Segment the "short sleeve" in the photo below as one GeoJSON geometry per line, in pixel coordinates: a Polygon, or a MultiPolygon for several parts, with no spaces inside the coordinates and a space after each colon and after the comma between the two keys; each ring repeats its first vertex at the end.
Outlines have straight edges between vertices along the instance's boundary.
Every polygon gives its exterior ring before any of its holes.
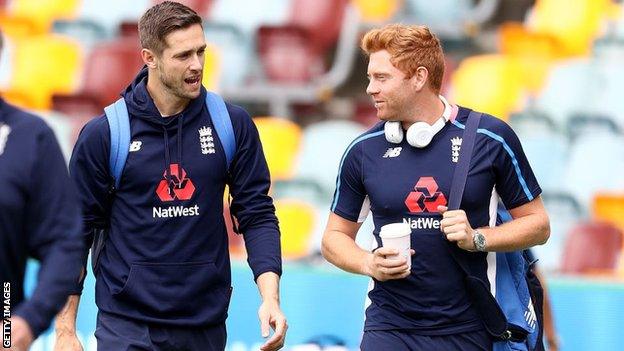
{"type": "Polygon", "coordinates": [[[523,150],[519,139],[509,125],[499,120],[489,133],[491,137],[490,148],[491,154],[494,159],[492,160],[496,181],[496,188],[504,204],[507,209],[512,209],[527,203],[540,195],[542,191],[532,170],[528,160],[523,150]]]}
{"type": "Polygon", "coordinates": [[[363,182],[362,171],[362,144],[356,141],[349,146],[342,158],[339,166],[334,197],[332,204],[331,211],[340,216],[352,222],[359,222],[363,221],[361,214],[365,205],[366,193],[363,182]]]}

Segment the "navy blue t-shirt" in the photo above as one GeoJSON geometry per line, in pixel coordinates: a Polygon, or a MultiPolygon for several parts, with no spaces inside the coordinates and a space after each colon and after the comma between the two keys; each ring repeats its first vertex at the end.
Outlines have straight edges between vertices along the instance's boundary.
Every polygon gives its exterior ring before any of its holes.
{"type": "MultiPolygon", "coordinates": [[[[465,289],[462,272],[448,252],[446,240],[440,229],[441,216],[437,211],[437,205],[447,205],[454,170],[461,152],[461,140],[466,119],[470,110],[459,106],[456,113],[440,132],[435,135],[430,145],[422,149],[412,147],[405,140],[399,144],[392,144],[384,138],[383,123],[378,124],[350,144],[340,164],[336,190],[331,210],[338,215],[352,222],[362,221],[363,208],[369,204],[375,226],[374,237],[379,244],[379,230],[383,225],[398,222],[408,222],[412,228],[411,245],[416,252],[412,259],[411,275],[405,279],[382,282],[373,280],[367,301],[365,330],[406,329],[424,335],[447,335],[481,329],[482,325],[465,289]]],[[[476,228],[495,224],[498,196],[508,208],[514,208],[529,202],[539,195],[541,191],[516,135],[505,122],[485,114],[480,122],[461,208],[467,213],[471,226],[476,228]]],[[[462,251],[475,273],[487,281],[488,271],[487,254],[462,251]]]]}

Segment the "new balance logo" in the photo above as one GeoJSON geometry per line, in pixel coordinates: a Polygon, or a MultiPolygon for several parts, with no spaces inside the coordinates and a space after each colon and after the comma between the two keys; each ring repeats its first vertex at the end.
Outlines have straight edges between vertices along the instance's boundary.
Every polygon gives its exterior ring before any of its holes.
{"type": "Polygon", "coordinates": [[[130,144],[129,152],[135,152],[140,150],[142,145],[142,141],[132,141],[131,146],[130,144]]]}
{"type": "Polygon", "coordinates": [[[402,150],[402,147],[396,147],[394,148],[388,148],[384,155],[383,154],[383,158],[393,158],[399,156],[402,150]]]}

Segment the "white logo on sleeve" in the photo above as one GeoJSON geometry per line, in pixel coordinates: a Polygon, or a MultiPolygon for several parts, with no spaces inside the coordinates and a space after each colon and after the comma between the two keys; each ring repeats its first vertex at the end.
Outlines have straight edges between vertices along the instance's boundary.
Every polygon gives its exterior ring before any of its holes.
{"type": "Polygon", "coordinates": [[[8,125],[0,123],[0,155],[2,155],[5,149],[6,144],[8,140],[8,137],[11,131],[11,129],[8,125]]]}
{"type": "Polygon", "coordinates": [[[459,137],[456,137],[451,139],[451,154],[452,162],[457,163],[459,158],[459,153],[463,139],[459,137]]]}
{"type": "Polygon", "coordinates": [[[207,154],[215,154],[215,148],[214,139],[212,135],[212,128],[204,126],[198,130],[199,134],[199,140],[202,154],[206,155],[207,154]]]}
{"type": "Polygon", "coordinates": [[[383,158],[393,158],[399,156],[402,150],[402,147],[396,147],[394,148],[388,148],[384,155],[383,154],[383,158]]]}
{"type": "Polygon", "coordinates": [[[140,150],[142,145],[142,141],[132,141],[131,146],[130,144],[129,152],[135,152],[140,150]]]}

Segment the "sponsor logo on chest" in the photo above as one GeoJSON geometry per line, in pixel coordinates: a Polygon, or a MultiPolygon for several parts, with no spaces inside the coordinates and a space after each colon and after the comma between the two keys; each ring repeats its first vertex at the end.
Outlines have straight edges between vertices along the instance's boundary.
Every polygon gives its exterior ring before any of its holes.
{"type": "MultiPolygon", "coordinates": [[[[171,164],[169,170],[163,173],[163,177],[160,181],[156,190],[156,194],[160,201],[166,203],[177,201],[182,201],[191,200],[196,190],[196,188],[191,178],[183,168],[179,168],[179,164],[171,164]]],[[[200,207],[196,204],[191,206],[185,206],[153,207],[153,218],[190,217],[199,215],[200,207]]]]}
{"type": "MultiPolygon", "coordinates": [[[[447,206],[447,200],[445,196],[439,189],[439,187],[434,177],[421,177],[407,196],[405,200],[405,205],[411,214],[438,213],[437,206],[447,206]]],[[[413,229],[440,229],[440,219],[432,217],[404,217],[403,222],[407,224],[413,229]]]]}

